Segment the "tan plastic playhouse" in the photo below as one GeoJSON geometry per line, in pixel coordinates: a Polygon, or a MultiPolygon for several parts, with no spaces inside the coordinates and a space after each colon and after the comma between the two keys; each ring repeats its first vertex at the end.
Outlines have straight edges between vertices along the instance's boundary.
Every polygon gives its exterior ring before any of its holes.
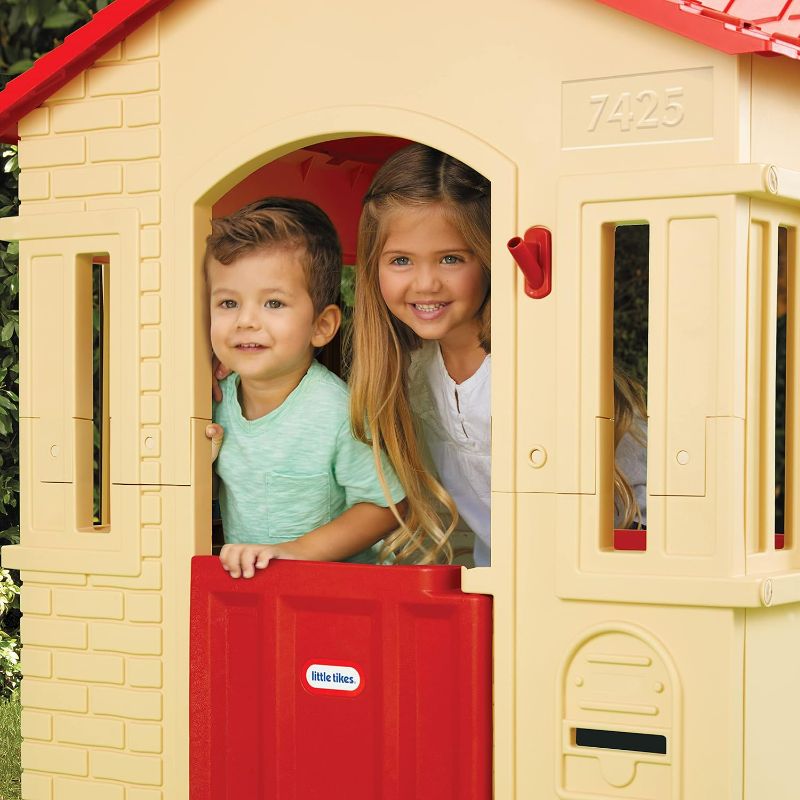
{"type": "Polygon", "coordinates": [[[800,22],[800,3],[589,0],[500,0],[491,4],[428,0],[385,5],[354,0],[292,4],[251,0],[117,0],[62,46],[55,67],[43,60],[0,94],[0,141],[19,136],[21,215],[0,222],[0,239],[20,240],[22,544],[3,550],[3,565],[22,570],[24,800],[188,800],[189,559],[210,552],[210,365],[200,261],[214,204],[259,168],[300,148],[350,136],[392,136],[431,144],[472,165],[493,183],[492,566],[463,570],[463,589],[494,597],[494,798],[507,800],[795,800],[800,794],[796,728],[800,713],[800,580],[797,361],[800,345],[797,236],[800,225],[800,22]],[[650,225],[647,549],[614,548],[612,348],[614,229],[633,222],[650,225]],[[780,227],[785,229],[788,287],[786,528],[776,548],[774,430],[776,295],[780,227]],[[92,263],[104,263],[107,389],[102,524],[92,517],[92,263]],[[536,224],[553,232],[552,293],[531,299],[505,242],[536,224]],[[582,745],[582,732],[598,730],[662,741],[664,752],[582,745]]]}

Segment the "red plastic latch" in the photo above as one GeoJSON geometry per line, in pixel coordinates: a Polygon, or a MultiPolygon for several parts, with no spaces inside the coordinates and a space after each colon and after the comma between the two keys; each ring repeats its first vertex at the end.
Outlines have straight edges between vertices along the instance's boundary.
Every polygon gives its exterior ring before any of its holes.
{"type": "Polygon", "coordinates": [[[544,298],[551,292],[552,280],[552,239],[550,230],[542,226],[534,226],[525,231],[524,238],[514,237],[508,243],[508,248],[525,277],[525,290],[527,295],[536,299],[544,298]]]}

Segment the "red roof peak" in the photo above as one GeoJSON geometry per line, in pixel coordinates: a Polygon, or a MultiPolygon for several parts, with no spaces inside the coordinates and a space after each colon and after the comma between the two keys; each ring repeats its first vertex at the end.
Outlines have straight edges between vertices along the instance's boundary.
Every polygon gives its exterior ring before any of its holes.
{"type": "Polygon", "coordinates": [[[159,11],[170,4],[171,0],[117,0],[98,12],[86,24],[68,36],[62,44],[36,61],[30,69],[10,82],[0,94],[0,142],[14,142],[18,140],[17,123],[21,118],[42,104],[46,99],[79,74],[159,11]]]}

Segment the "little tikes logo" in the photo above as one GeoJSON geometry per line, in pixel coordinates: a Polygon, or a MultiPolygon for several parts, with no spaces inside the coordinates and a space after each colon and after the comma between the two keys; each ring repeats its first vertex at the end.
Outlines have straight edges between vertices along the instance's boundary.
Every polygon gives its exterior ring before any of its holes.
{"type": "Polygon", "coordinates": [[[302,678],[303,685],[311,694],[323,694],[345,696],[356,696],[363,690],[363,683],[361,671],[355,664],[313,662],[306,665],[302,678]]]}

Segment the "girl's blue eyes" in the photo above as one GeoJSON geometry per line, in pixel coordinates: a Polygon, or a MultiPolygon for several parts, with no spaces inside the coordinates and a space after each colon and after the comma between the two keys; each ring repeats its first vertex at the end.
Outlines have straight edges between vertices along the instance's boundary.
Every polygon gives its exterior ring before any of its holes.
{"type": "MultiPolygon", "coordinates": [[[[454,265],[463,262],[463,258],[456,255],[446,255],[441,258],[441,263],[448,265],[454,265]]],[[[411,264],[410,258],[405,256],[399,256],[392,259],[390,263],[393,265],[402,266],[407,266],[411,264]]]]}

